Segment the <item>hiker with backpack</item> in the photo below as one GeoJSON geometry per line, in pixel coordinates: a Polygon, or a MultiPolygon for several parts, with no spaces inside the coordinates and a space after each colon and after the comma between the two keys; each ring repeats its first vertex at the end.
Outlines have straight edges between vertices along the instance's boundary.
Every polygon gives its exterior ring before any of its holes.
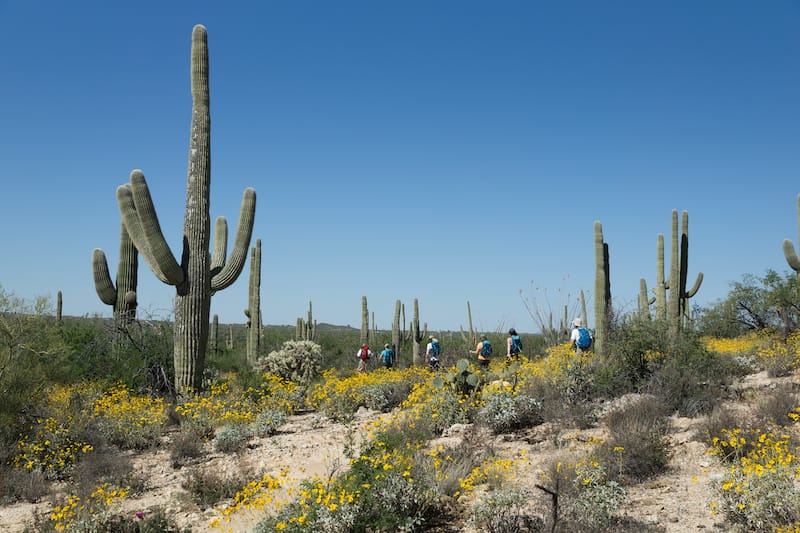
{"type": "Polygon", "coordinates": [[[429,336],[429,341],[426,348],[426,358],[428,363],[431,370],[435,370],[439,368],[440,362],[441,349],[439,341],[433,336],[429,336]]]}
{"type": "Polygon", "coordinates": [[[486,335],[481,335],[478,343],[474,351],[471,350],[470,353],[477,355],[479,367],[487,368],[490,362],[492,353],[492,346],[486,335]]]}
{"type": "Polygon", "coordinates": [[[573,320],[573,328],[570,339],[570,343],[574,347],[576,354],[580,354],[589,349],[592,343],[592,338],[591,334],[587,328],[583,327],[582,321],[579,317],[573,320]]]}
{"type": "Polygon", "coordinates": [[[357,356],[359,361],[357,370],[360,372],[364,372],[367,368],[368,361],[371,359],[374,354],[369,348],[367,344],[365,344],[357,351],[357,356]]]}
{"type": "Polygon", "coordinates": [[[509,335],[507,339],[507,361],[512,361],[522,354],[522,345],[520,337],[514,328],[512,328],[508,331],[509,335]]]}
{"type": "Polygon", "coordinates": [[[381,353],[381,361],[384,367],[388,369],[392,368],[394,363],[394,359],[395,355],[389,344],[388,343],[384,345],[384,349],[381,353]]]}

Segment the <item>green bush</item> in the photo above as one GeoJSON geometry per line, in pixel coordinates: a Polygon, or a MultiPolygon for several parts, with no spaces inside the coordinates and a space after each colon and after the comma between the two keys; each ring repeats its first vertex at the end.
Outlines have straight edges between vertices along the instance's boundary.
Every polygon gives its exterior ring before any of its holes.
{"type": "Polygon", "coordinates": [[[239,451],[243,449],[251,435],[247,428],[242,425],[235,425],[225,426],[216,430],[215,436],[212,440],[212,445],[215,450],[225,453],[231,453],[239,451]]]}
{"type": "Polygon", "coordinates": [[[478,412],[476,416],[476,421],[489,427],[495,434],[508,432],[540,424],[543,420],[542,415],[542,402],[530,396],[503,391],[492,395],[478,412]]]}

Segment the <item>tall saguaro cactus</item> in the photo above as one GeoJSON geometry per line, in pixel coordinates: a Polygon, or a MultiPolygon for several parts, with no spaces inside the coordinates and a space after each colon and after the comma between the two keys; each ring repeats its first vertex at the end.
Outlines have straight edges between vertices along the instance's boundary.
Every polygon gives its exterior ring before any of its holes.
{"type": "Polygon", "coordinates": [[[236,236],[230,257],[226,257],[227,241],[227,223],[223,216],[216,219],[213,256],[209,253],[210,237],[210,126],[207,31],[201,24],[193,28],[191,55],[191,77],[192,111],[187,182],[181,258],[178,263],[163,236],[144,175],[139,169],[131,173],[129,184],[124,184],[117,189],[118,204],[126,228],[134,244],[158,279],[176,288],[174,343],[175,386],[179,390],[188,389],[201,390],[208,333],[211,295],[226,288],[238,278],[245,264],[253,227],[257,195],[251,187],[244,192],[236,236]]]}
{"type": "Polygon", "coordinates": [[[316,322],[313,318],[312,302],[310,300],[307,315],[307,321],[300,317],[297,318],[296,336],[296,340],[314,341],[316,337],[316,322]]]}
{"type": "Polygon", "coordinates": [[[657,257],[656,286],[654,290],[656,313],[656,320],[666,320],[667,314],[667,289],[668,285],[664,273],[665,264],[664,241],[664,236],[660,232],[657,237],[657,257]]]}
{"type": "Polygon", "coordinates": [[[250,271],[248,298],[248,308],[244,311],[248,318],[248,322],[246,354],[246,359],[249,367],[254,368],[260,348],[261,330],[262,326],[260,304],[261,272],[261,240],[257,238],[255,246],[251,248],[250,271]]]}
{"type": "Polygon", "coordinates": [[[413,317],[410,324],[409,337],[412,342],[412,363],[415,365],[421,365],[423,362],[420,352],[420,344],[427,335],[427,324],[426,322],[420,330],[419,311],[418,299],[413,299],[413,317]]]}
{"type": "Polygon", "coordinates": [[[138,252],[131,239],[124,223],[121,224],[119,257],[116,278],[116,286],[111,279],[105,254],[101,248],[93,249],[92,260],[92,265],[95,288],[99,298],[103,303],[112,306],[114,317],[118,324],[125,324],[134,319],[137,303],[138,252]]]}
{"type": "MultiPolygon", "coordinates": [[[[790,239],[784,239],[783,244],[783,251],[788,264],[797,274],[798,279],[800,282],[800,259],[795,251],[794,246],[790,239]]],[[[797,208],[798,234],[800,237],[800,193],[797,197],[797,208]]]]}
{"type": "Polygon", "coordinates": [[[400,352],[401,344],[403,341],[403,337],[402,333],[405,328],[405,324],[403,324],[401,331],[401,322],[400,324],[402,306],[401,301],[397,298],[395,305],[394,315],[392,325],[392,348],[395,353],[395,357],[396,361],[400,361],[400,352]]]}
{"type": "Polygon", "coordinates": [[[468,347],[470,350],[477,345],[478,339],[478,333],[474,330],[473,325],[470,302],[467,300],[468,320],[468,335],[463,329],[460,325],[460,330],[461,336],[465,343],[467,343],[468,347]]]}
{"type": "Polygon", "coordinates": [[[369,314],[366,296],[362,296],[362,317],[361,328],[360,341],[361,345],[368,344],[370,340],[369,337],[369,314]]]}
{"type": "Polygon", "coordinates": [[[669,294],[668,313],[669,332],[673,339],[677,338],[682,328],[683,322],[688,311],[688,300],[696,294],[703,280],[703,272],[699,273],[692,288],[687,291],[688,263],[688,212],[683,211],[682,215],[680,235],[678,231],[678,210],[672,210],[672,235],[670,265],[670,277],[668,281],[669,294]]]}
{"type": "Polygon", "coordinates": [[[594,239],[596,270],[595,275],[595,333],[594,347],[597,354],[605,355],[608,321],[611,310],[610,275],[608,244],[604,241],[602,225],[598,220],[594,222],[594,239]]]}

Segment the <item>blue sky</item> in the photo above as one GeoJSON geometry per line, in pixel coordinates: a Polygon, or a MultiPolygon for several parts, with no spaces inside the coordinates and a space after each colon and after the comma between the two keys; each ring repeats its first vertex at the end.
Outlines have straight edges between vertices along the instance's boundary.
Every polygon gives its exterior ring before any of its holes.
{"type": "MultiPolygon", "coordinates": [[[[234,232],[243,190],[252,185],[259,195],[253,236],[263,241],[262,310],[265,324],[293,324],[312,300],[318,321],[359,326],[362,294],[381,328],[390,328],[395,299],[420,301],[421,317],[433,330],[466,327],[466,302],[470,300],[476,328],[536,330],[519,291],[535,309],[560,311],[584,288],[591,302],[594,279],[593,223],[601,220],[610,249],[612,292],[617,309],[634,310],[640,277],[654,287],[657,234],[669,240],[671,210],[690,212],[689,280],[702,270],[705,280],[693,303],[704,305],[720,299],[743,274],[789,270],[780,248],[783,238],[798,239],[796,200],[800,183],[800,3],[787,1],[473,1],[467,0],[219,2],[185,1],[124,3],[0,0],[0,207],[5,228],[0,234],[0,285],[25,298],[63,293],[65,315],[111,314],[96,296],[91,275],[91,250],[102,247],[116,271],[120,220],[114,192],[139,167],[146,174],[163,230],[175,251],[181,239],[190,122],[189,55],[193,24],[204,23],[209,34],[212,132],[212,217],[225,216],[234,232]]],[[[142,261],[139,274],[140,312],[146,316],[170,316],[174,288],[158,282],[142,261]]],[[[249,264],[235,285],[214,296],[211,310],[224,322],[243,322],[249,264]]]]}

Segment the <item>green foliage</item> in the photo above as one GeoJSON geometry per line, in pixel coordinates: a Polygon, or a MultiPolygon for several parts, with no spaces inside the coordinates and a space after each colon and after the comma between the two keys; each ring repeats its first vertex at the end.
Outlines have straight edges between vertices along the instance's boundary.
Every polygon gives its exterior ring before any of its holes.
{"type": "Polygon", "coordinates": [[[478,391],[482,382],[481,376],[470,367],[470,362],[466,359],[460,359],[452,369],[448,370],[445,374],[438,376],[434,382],[435,386],[440,387],[446,386],[450,387],[458,393],[465,396],[472,395],[478,391]]]}
{"type": "Polygon", "coordinates": [[[509,391],[504,391],[491,395],[486,403],[477,413],[476,420],[490,428],[494,434],[504,433],[539,424],[543,421],[542,416],[542,402],[533,397],[522,394],[515,394],[509,391]]]}
{"type": "Polygon", "coordinates": [[[509,487],[488,493],[485,499],[475,502],[470,509],[470,524],[478,531],[489,533],[517,533],[521,531],[544,531],[544,525],[541,520],[527,515],[526,510],[532,497],[531,490],[527,488],[509,487]]]}
{"type": "Polygon", "coordinates": [[[280,350],[271,352],[263,358],[258,360],[256,367],[281,377],[302,385],[308,385],[319,376],[322,368],[323,358],[321,346],[312,341],[302,340],[290,340],[284,342],[280,350]]]}
{"type": "Polygon", "coordinates": [[[212,440],[212,445],[215,450],[225,453],[231,453],[239,451],[243,449],[251,435],[247,427],[236,423],[235,425],[225,426],[216,430],[214,438],[212,440]]]}
{"type": "Polygon", "coordinates": [[[259,437],[268,437],[276,434],[279,428],[286,420],[286,413],[282,410],[271,408],[267,408],[259,413],[251,425],[252,434],[259,437]]]}
{"type": "Polygon", "coordinates": [[[767,270],[763,277],[745,273],[740,281],[731,283],[728,296],[701,310],[699,321],[699,331],[704,335],[720,337],[736,337],[748,331],[770,329],[783,332],[784,336],[797,329],[800,319],[800,287],[796,274],[788,272],[780,274],[773,270],[767,270]]]}

